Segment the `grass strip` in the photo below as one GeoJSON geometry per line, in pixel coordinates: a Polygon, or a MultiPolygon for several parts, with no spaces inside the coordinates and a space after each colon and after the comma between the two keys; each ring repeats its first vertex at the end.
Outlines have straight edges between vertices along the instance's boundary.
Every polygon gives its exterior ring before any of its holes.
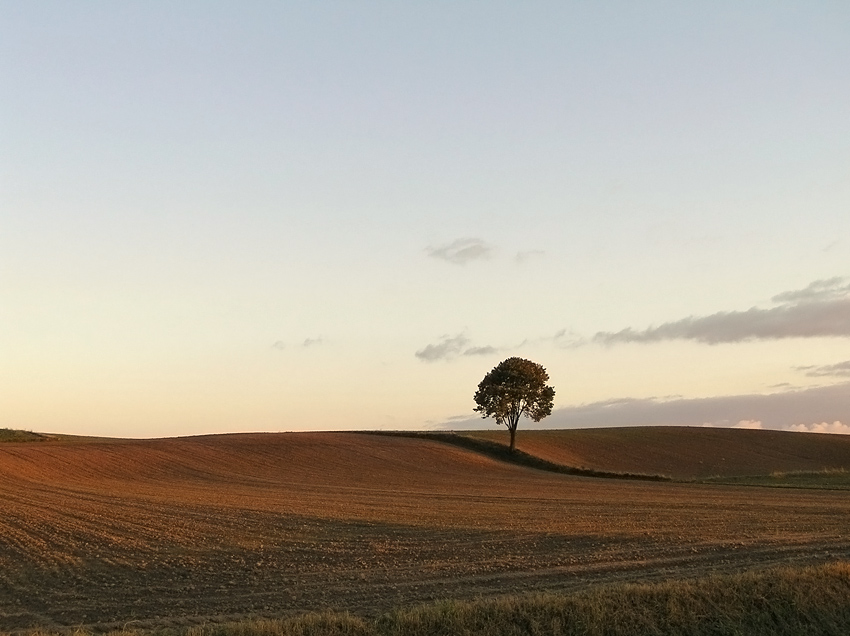
{"type": "MultiPolygon", "coordinates": [[[[606,636],[663,636],[667,635],[714,636],[740,634],[750,636],[846,636],[850,631],[850,563],[839,562],[806,568],[784,568],[644,584],[611,584],[569,594],[520,595],[470,601],[446,601],[393,611],[372,619],[332,612],[307,614],[293,618],[204,625],[177,630],[111,632],[113,636],[147,636],[154,634],[177,636],[606,636]]],[[[30,636],[50,636],[52,632],[30,632],[30,636]]],[[[75,636],[89,636],[87,632],[75,630],[75,636]]]]}
{"type": "Polygon", "coordinates": [[[50,436],[23,430],[0,428],[0,443],[5,442],[41,442],[51,440],[50,436]]]}
{"type": "Polygon", "coordinates": [[[843,468],[817,470],[815,471],[802,471],[774,472],[768,475],[737,476],[729,477],[714,477],[702,480],[707,483],[788,488],[798,488],[844,490],[850,489],[850,472],[843,468]]]}

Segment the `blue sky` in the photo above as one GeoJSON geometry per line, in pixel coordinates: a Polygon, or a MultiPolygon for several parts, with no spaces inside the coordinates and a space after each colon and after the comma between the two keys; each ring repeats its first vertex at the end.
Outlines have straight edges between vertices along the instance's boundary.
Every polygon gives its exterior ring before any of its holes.
{"type": "Polygon", "coordinates": [[[674,3],[288,2],[36,2],[0,4],[0,427],[138,437],[226,431],[436,427],[472,421],[472,394],[483,375],[509,354],[531,358],[547,367],[557,394],[552,426],[617,423],[681,423],[843,430],[850,419],[850,129],[850,6],[843,2],[674,3]],[[764,406],[766,399],[799,405],[791,421],[764,406]],[[814,394],[826,408],[807,412],[814,394]],[[647,416],[647,403],[666,410],[647,416]]]}

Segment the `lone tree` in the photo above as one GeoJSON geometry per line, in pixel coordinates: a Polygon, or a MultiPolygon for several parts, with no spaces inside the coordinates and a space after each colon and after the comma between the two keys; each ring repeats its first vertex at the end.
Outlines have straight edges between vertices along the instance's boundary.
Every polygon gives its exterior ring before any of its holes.
{"type": "Polygon", "coordinates": [[[493,417],[499,425],[505,425],[510,433],[510,452],[515,451],[515,436],[520,417],[524,415],[536,422],[551,414],[555,390],[546,384],[549,377],[544,367],[531,361],[517,357],[511,357],[500,363],[489,372],[479,384],[474,397],[477,406],[474,410],[482,414],[482,418],[493,417]]]}

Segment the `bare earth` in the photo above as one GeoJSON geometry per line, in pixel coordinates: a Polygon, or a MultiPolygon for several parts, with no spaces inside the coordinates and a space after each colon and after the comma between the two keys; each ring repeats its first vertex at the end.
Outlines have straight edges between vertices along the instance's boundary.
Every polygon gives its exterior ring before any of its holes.
{"type": "MultiPolygon", "coordinates": [[[[850,471],[850,435],[805,434],[768,430],[665,426],[661,427],[634,427],[558,430],[528,430],[519,432],[517,448],[551,462],[575,467],[614,472],[663,475],[679,479],[694,479],[721,476],[767,475],[772,472],[811,471],[840,468],[850,471]]],[[[507,443],[507,433],[503,430],[487,430],[464,433],[470,437],[507,443]]]]}
{"type": "Polygon", "coordinates": [[[850,559],[850,497],[843,491],[760,488],[583,478],[544,472],[499,462],[463,449],[430,440],[347,433],[229,434],[160,440],[85,440],[0,444],[0,631],[36,627],[166,627],[333,608],[369,615],[390,607],[443,598],[463,598],[535,590],[563,590],[611,580],[665,578],[780,564],[850,559]]]}

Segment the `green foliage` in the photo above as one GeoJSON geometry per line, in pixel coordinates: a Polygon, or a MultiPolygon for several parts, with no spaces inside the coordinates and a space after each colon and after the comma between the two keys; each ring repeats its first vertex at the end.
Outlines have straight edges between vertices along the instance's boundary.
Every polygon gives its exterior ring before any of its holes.
{"type": "Polygon", "coordinates": [[[25,442],[46,441],[50,439],[48,436],[28,431],[4,428],[0,430],[0,442],[25,442]]]}
{"type": "Polygon", "coordinates": [[[715,483],[786,488],[798,488],[840,490],[850,490],[850,472],[843,468],[837,468],[818,471],[804,471],[774,472],[768,475],[735,476],[731,477],[714,477],[704,481],[711,483],[715,483]]]}
{"type": "Polygon", "coordinates": [[[520,417],[525,416],[536,422],[551,414],[555,390],[546,384],[549,377],[544,367],[537,363],[518,357],[512,357],[503,361],[489,372],[479,384],[474,399],[477,405],[475,411],[481,413],[484,418],[493,417],[499,425],[505,425],[511,433],[510,449],[515,449],[515,433],[520,417]]]}

